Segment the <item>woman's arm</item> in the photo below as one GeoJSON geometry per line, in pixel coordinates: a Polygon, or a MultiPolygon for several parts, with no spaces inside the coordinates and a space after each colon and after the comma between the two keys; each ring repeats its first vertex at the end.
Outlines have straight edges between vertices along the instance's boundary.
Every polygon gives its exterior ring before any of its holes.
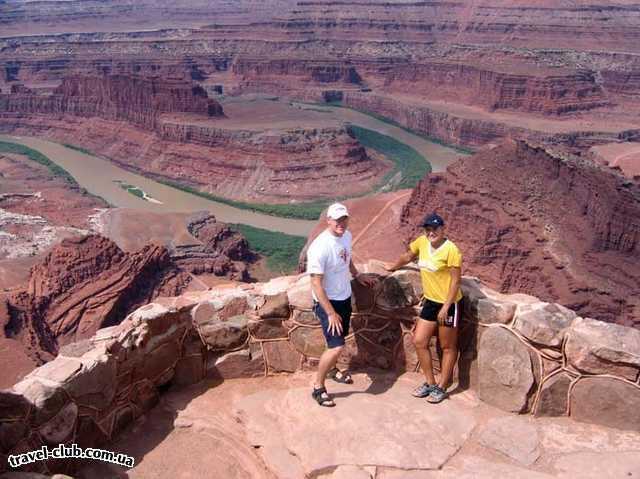
{"type": "Polygon", "coordinates": [[[385,266],[385,269],[392,272],[400,268],[408,263],[412,261],[417,257],[417,253],[414,253],[410,250],[400,256],[397,261],[390,266],[385,266]]]}
{"type": "Polygon", "coordinates": [[[450,267],[451,281],[446,300],[440,310],[438,314],[438,320],[439,324],[443,324],[446,318],[447,312],[450,306],[453,304],[459,288],[461,280],[461,267],[450,267]]]}

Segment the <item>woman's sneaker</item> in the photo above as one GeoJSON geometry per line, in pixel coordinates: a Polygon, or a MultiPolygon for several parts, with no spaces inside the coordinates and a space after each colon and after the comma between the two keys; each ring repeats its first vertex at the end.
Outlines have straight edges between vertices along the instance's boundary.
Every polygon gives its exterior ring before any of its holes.
{"type": "Polygon", "coordinates": [[[412,393],[413,396],[418,398],[422,398],[426,397],[430,395],[434,387],[438,387],[435,385],[428,385],[425,381],[425,383],[417,387],[412,393]]]}
{"type": "Polygon", "coordinates": [[[443,389],[436,385],[434,385],[431,390],[426,400],[430,403],[438,403],[442,401],[448,397],[448,393],[443,389]]]}

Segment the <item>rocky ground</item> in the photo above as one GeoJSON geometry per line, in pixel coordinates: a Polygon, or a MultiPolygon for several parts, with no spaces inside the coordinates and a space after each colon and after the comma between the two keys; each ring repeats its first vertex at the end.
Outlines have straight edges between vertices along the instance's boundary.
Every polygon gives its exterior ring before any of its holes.
{"type": "Polygon", "coordinates": [[[5,153],[0,154],[0,290],[10,289],[27,280],[29,268],[39,256],[45,253],[55,244],[64,238],[82,235],[91,230],[93,216],[108,206],[103,200],[90,195],[59,177],[54,176],[47,168],[21,155],[5,153]]]}
{"type": "Polygon", "coordinates": [[[545,478],[549,477],[622,478],[640,475],[640,434],[578,423],[560,418],[535,419],[507,414],[480,402],[472,391],[455,391],[448,400],[436,406],[412,397],[410,392],[420,380],[418,373],[407,373],[400,376],[373,371],[356,374],[354,386],[327,384],[337,399],[335,409],[321,408],[310,398],[311,373],[263,378],[223,381],[209,379],[203,384],[165,395],[158,406],[132,426],[111,448],[136,457],[136,466],[131,470],[91,463],[76,477],[182,477],[293,478],[341,478],[360,479],[486,477],[545,478]]]}

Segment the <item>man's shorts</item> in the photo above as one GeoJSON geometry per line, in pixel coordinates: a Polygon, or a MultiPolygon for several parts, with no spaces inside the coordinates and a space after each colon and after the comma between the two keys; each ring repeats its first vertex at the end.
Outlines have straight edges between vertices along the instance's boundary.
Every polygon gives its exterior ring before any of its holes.
{"type": "Polygon", "coordinates": [[[350,319],[352,311],[351,302],[351,298],[350,297],[344,300],[329,300],[336,312],[342,318],[342,333],[338,334],[333,331],[329,333],[329,325],[328,316],[325,310],[318,302],[314,301],[313,311],[315,315],[319,320],[322,326],[323,333],[325,337],[327,345],[329,349],[345,345],[345,337],[348,335],[350,326],[350,319]]]}
{"type": "MultiPolygon", "coordinates": [[[[424,298],[422,309],[420,314],[420,318],[430,321],[437,322],[437,316],[443,304],[424,298]]],[[[458,302],[453,304],[449,307],[445,321],[443,325],[447,327],[458,327],[459,317],[460,302],[458,302]]]]}

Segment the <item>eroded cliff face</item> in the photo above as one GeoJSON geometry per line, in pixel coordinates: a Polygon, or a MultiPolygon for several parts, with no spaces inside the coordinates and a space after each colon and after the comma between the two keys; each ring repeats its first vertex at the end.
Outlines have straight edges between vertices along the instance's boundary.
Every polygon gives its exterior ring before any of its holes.
{"type": "MultiPolygon", "coordinates": [[[[171,296],[180,294],[190,288],[195,275],[207,274],[240,280],[249,280],[247,264],[255,256],[249,250],[246,240],[208,214],[194,215],[187,227],[195,239],[192,244],[179,245],[171,250],[159,244],[149,244],[134,252],[125,252],[112,241],[100,235],[78,236],[65,239],[31,269],[28,285],[16,287],[1,298],[5,308],[0,309],[3,338],[12,339],[14,348],[21,348],[38,365],[55,356],[62,345],[91,336],[100,328],[118,324],[129,312],[159,296],[171,296]]],[[[203,289],[201,284],[194,289],[203,289]]]]}
{"type": "Polygon", "coordinates": [[[243,201],[260,201],[274,203],[285,203],[293,199],[300,201],[335,197],[336,189],[349,188],[350,195],[364,194],[377,187],[384,176],[392,167],[391,163],[370,155],[350,133],[346,127],[300,128],[270,131],[232,130],[209,124],[190,123],[172,118],[161,119],[156,133],[126,123],[95,118],[10,113],[0,115],[0,132],[43,137],[75,145],[105,156],[122,167],[162,181],[168,180],[199,189],[207,193],[243,201]]]}
{"type": "Polygon", "coordinates": [[[202,87],[181,79],[173,79],[119,75],[106,75],[102,76],[77,76],[65,78],[51,95],[36,95],[27,88],[13,87],[10,95],[0,95],[0,110],[8,113],[68,115],[87,117],[99,117],[112,120],[124,120],[148,129],[155,129],[160,115],[164,113],[193,113],[211,117],[223,117],[223,110],[219,103],[209,98],[202,87]]]}
{"type": "Polygon", "coordinates": [[[464,253],[466,274],[476,275],[502,291],[531,293],[547,300],[560,300],[583,315],[597,316],[608,321],[630,325],[637,323],[640,313],[636,288],[640,281],[640,266],[637,260],[640,249],[640,191],[637,185],[615,173],[584,161],[561,157],[521,141],[509,141],[494,148],[485,150],[472,157],[461,159],[443,174],[433,174],[424,178],[414,191],[400,219],[408,239],[420,233],[419,223],[424,214],[435,210],[445,217],[450,238],[460,246],[464,253]]]}

